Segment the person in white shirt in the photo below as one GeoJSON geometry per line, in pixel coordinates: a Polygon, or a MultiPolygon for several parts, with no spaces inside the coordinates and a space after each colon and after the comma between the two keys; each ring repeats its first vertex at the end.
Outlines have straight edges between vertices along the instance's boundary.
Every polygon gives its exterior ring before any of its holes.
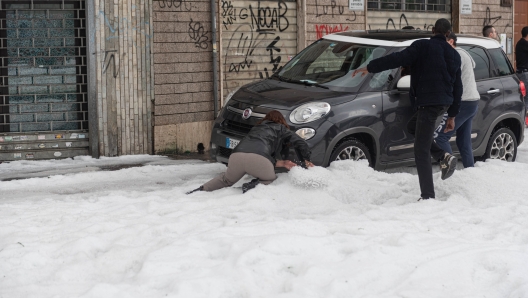
{"type": "Polygon", "coordinates": [[[451,33],[447,38],[447,42],[458,51],[461,58],[461,75],[463,90],[462,99],[459,112],[455,118],[455,129],[445,133],[445,125],[448,114],[444,115],[444,119],[440,125],[435,131],[435,141],[443,150],[452,154],[452,149],[449,140],[456,131],[456,143],[461,156],[462,161],[465,168],[474,166],[474,158],[473,154],[471,133],[472,127],[472,120],[477,113],[480,96],[478,92],[473,69],[476,65],[469,53],[463,49],[456,46],[457,38],[455,34],[451,33]]]}

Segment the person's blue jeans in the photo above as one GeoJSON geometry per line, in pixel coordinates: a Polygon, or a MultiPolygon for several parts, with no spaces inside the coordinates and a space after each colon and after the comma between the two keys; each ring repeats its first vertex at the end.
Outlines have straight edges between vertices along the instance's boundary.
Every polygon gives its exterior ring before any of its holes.
{"type": "Polygon", "coordinates": [[[442,122],[435,132],[435,140],[438,146],[451,154],[453,153],[449,140],[456,131],[456,143],[460,153],[463,164],[465,168],[474,166],[474,158],[472,148],[472,140],[471,136],[472,124],[472,120],[477,113],[479,100],[474,101],[462,101],[458,115],[455,118],[455,129],[446,133],[444,131],[448,115],[445,114],[442,122]]]}

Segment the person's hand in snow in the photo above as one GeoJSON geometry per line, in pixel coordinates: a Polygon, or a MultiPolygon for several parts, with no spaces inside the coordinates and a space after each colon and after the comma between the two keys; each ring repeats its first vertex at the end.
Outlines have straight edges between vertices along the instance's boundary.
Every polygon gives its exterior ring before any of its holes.
{"type": "Polygon", "coordinates": [[[289,160],[278,160],[276,163],[275,167],[283,167],[289,170],[294,167],[298,165],[289,160]]]}

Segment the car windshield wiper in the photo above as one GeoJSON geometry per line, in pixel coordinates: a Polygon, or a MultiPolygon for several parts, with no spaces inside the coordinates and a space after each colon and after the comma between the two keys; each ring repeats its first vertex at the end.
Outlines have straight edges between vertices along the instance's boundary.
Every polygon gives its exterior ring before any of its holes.
{"type": "Polygon", "coordinates": [[[302,84],[308,86],[313,86],[322,88],[327,89],[329,89],[329,87],[322,85],[318,83],[306,80],[297,80],[284,77],[281,76],[277,74],[273,74],[271,78],[275,78],[274,77],[280,80],[281,81],[297,84],[302,84]]]}
{"type": "Polygon", "coordinates": [[[329,87],[325,86],[315,82],[310,82],[302,80],[298,81],[301,82],[308,86],[313,86],[322,88],[326,89],[329,89],[329,87]]]}

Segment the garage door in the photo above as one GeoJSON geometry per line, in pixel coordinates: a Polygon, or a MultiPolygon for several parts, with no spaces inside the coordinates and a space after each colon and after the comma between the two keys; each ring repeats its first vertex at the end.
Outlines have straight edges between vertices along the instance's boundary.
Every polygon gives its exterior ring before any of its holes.
{"type": "Polygon", "coordinates": [[[296,1],[221,1],[220,13],[222,30],[222,52],[224,97],[234,90],[245,84],[268,77],[278,70],[297,53],[297,22],[296,1]]]}
{"type": "Polygon", "coordinates": [[[0,53],[0,160],[35,159],[62,158],[88,154],[87,87],[85,5],[84,1],[1,1],[0,22],[0,38],[2,46],[0,53]]]}

